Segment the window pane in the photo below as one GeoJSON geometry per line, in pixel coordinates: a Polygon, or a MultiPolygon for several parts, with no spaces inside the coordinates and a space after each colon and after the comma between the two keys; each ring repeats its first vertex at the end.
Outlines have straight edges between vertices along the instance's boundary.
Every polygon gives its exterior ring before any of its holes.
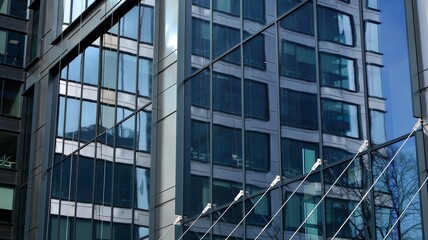
{"type": "Polygon", "coordinates": [[[26,18],[27,2],[27,0],[2,0],[4,1],[0,1],[0,13],[3,14],[9,15],[22,18],[26,18]]]}
{"type": "Polygon", "coordinates": [[[138,61],[139,61],[138,72],[138,95],[151,98],[152,94],[152,60],[143,58],[139,58],[138,61]]]}
{"type": "Polygon", "coordinates": [[[115,163],[114,168],[115,166],[114,173],[114,206],[121,207],[132,208],[132,196],[133,182],[132,165],[125,164],[115,163]]]}
{"type": "Polygon", "coordinates": [[[214,73],[213,78],[213,95],[214,93],[213,102],[213,109],[227,113],[241,115],[241,79],[231,75],[227,75],[218,73],[214,73]]]}
{"type": "Polygon", "coordinates": [[[320,40],[330,41],[345,45],[349,45],[350,46],[354,45],[354,37],[353,35],[354,29],[352,16],[344,13],[338,12],[336,10],[319,6],[318,7],[318,32],[320,40]]]}
{"type": "Polygon", "coordinates": [[[351,137],[355,138],[359,137],[359,119],[358,109],[357,105],[326,99],[322,99],[322,113],[323,131],[331,134],[351,137]]]}
{"type": "Polygon", "coordinates": [[[190,175],[190,179],[188,187],[189,189],[185,191],[184,200],[185,198],[184,205],[184,210],[186,215],[193,216],[200,213],[201,209],[204,209],[206,205],[210,202],[211,190],[210,192],[209,178],[201,176],[194,175],[190,175]]]}
{"type": "Polygon", "coordinates": [[[103,132],[113,127],[114,126],[115,118],[115,107],[102,104],[101,104],[100,108],[99,121],[100,121],[99,126],[99,132],[103,132]]]}
{"type": "Polygon", "coordinates": [[[210,41],[211,37],[210,30],[210,23],[211,22],[196,18],[192,17],[192,54],[203,57],[208,58],[210,57],[210,41]]]}
{"type": "Polygon", "coordinates": [[[0,187],[0,223],[12,223],[12,215],[13,205],[14,193],[14,189],[12,188],[0,187]]]}
{"type": "Polygon", "coordinates": [[[134,226],[134,240],[142,240],[149,239],[149,229],[148,227],[138,226],[134,226]]]}
{"type": "Polygon", "coordinates": [[[113,224],[113,239],[132,239],[132,229],[130,224],[114,223],[113,224]]]}
{"type": "Polygon", "coordinates": [[[304,92],[300,92],[288,89],[281,89],[281,125],[314,130],[318,130],[318,117],[317,100],[317,96],[318,95],[304,92]]]}
{"type": "Polygon", "coordinates": [[[366,49],[367,51],[380,52],[379,43],[379,24],[372,22],[366,22],[365,36],[366,44],[366,49]]]}
{"type": "Polygon", "coordinates": [[[191,104],[194,106],[209,108],[210,106],[210,73],[209,69],[206,69],[198,74],[192,78],[191,83],[191,104]]]}
{"type": "Polygon", "coordinates": [[[0,131],[0,167],[3,168],[7,168],[12,169],[16,168],[16,159],[17,153],[18,139],[18,135],[19,134],[2,131],[0,131]]]}
{"type": "Polygon", "coordinates": [[[23,65],[24,52],[25,46],[24,47],[25,41],[25,34],[20,33],[12,31],[0,30],[0,63],[22,67],[23,65]]]}
{"type": "Polygon", "coordinates": [[[281,61],[281,65],[280,72],[281,76],[283,76],[315,82],[316,80],[315,54],[315,49],[311,47],[306,46],[284,40],[282,40],[281,61]]]}
{"type": "Polygon", "coordinates": [[[355,74],[355,60],[336,55],[324,53],[320,53],[320,62],[321,60],[320,69],[320,75],[321,81],[324,86],[335,87],[349,90],[356,91],[355,74]]]}
{"type": "Polygon", "coordinates": [[[124,91],[132,93],[135,93],[136,88],[137,60],[136,56],[135,56],[128,54],[123,53],[119,53],[119,59],[118,80],[118,90],[124,91]]]}
{"type": "Polygon", "coordinates": [[[209,123],[193,120],[191,122],[191,159],[193,160],[197,160],[207,162],[211,161],[210,160],[210,127],[209,123]]]}
{"type": "Polygon", "coordinates": [[[84,219],[76,218],[76,227],[75,231],[76,231],[75,235],[75,239],[84,240],[91,240],[92,238],[92,227],[91,220],[89,219],[84,219]]]}
{"type": "Polygon", "coordinates": [[[308,2],[308,3],[300,7],[299,8],[288,15],[280,21],[281,26],[286,29],[300,33],[306,34],[312,36],[314,36],[314,15],[313,6],[312,2],[308,2]]]}
{"type": "Polygon", "coordinates": [[[242,154],[242,146],[241,135],[242,137],[241,129],[232,128],[219,125],[213,125],[213,161],[214,163],[226,165],[236,167],[241,167],[243,163],[242,154]]]}
{"type": "Polygon", "coordinates": [[[138,28],[137,23],[138,25],[138,16],[139,12],[137,7],[133,7],[120,21],[120,36],[121,36],[137,40],[138,28]]]}
{"type": "Polygon", "coordinates": [[[213,58],[216,58],[237,44],[240,40],[240,30],[231,26],[217,24],[213,24],[213,58]]]}
{"type": "Polygon", "coordinates": [[[66,116],[65,131],[65,137],[70,139],[77,140],[79,135],[79,125],[80,105],[80,100],[78,99],[74,99],[68,98],[66,102],[67,103],[66,107],[66,111],[65,118],[66,116]]]}
{"type": "Polygon", "coordinates": [[[244,96],[245,102],[245,117],[260,119],[268,121],[269,119],[269,101],[268,88],[267,84],[249,80],[245,80],[245,86],[244,84],[245,90],[244,96]]]}
{"type": "Polygon", "coordinates": [[[138,114],[137,125],[137,132],[138,130],[137,137],[137,150],[146,152],[150,152],[151,150],[151,113],[142,111],[141,110],[138,114]]]}
{"type": "Polygon", "coordinates": [[[270,135],[266,133],[257,132],[253,131],[245,131],[245,144],[246,160],[245,164],[247,169],[263,171],[270,171],[270,135]]]}
{"type": "Polygon", "coordinates": [[[140,41],[144,43],[153,44],[153,19],[154,11],[153,7],[143,6],[141,8],[140,27],[140,41]]]}
{"type": "Polygon", "coordinates": [[[3,83],[4,88],[2,90],[0,85],[0,90],[1,90],[0,95],[2,101],[1,110],[1,114],[2,114],[20,117],[21,93],[21,89],[22,83],[18,82],[10,81],[5,81],[7,80],[3,81],[0,81],[0,84],[3,83]]]}
{"type": "Polygon", "coordinates": [[[70,80],[80,82],[81,74],[81,56],[80,54],[68,65],[69,69],[68,80],[70,80]]]}
{"type": "Polygon", "coordinates": [[[79,157],[78,170],[77,195],[77,201],[84,202],[92,202],[93,186],[93,179],[94,163],[94,159],[81,156],[79,157]]]}
{"type": "Polygon", "coordinates": [[[81,124],[80,133],[81,141],[85,141],[83,142],[89,141],[95,138],[96,134],[96,108],[97,106],[95,102],[91,102],[83,100],[82,101],[82,109],[81,124]]]}
{"type": "Polygon", "coordinates": [[[281,154],[283,162],[283,175],[288,178],[292,178],[308,172],[316,161],[319,156],[319,147],[318,143],[305,142],[293,139],[283,138],[281,142],[281,154]]]}
{"type": "Polygon", "coordinates": [[[251,39],[251,40],[245,43],[243,48],[244,54],[244,65],[249,67],[256,68],[262,70],[266,70],[266,64],[265,43],[265,35],[261,34],[259,34],[251,39]]]}
{"type": "Polygon", "coordinates": [[[135,130],[134,132],[135,126],[135,117],[133,116],[122,123],[116,127],[116,147],[119,147],[133,150],[135,145],[135,130]]]}
{"type": "Polygon", "coordinates": [[[150,170],[148,169],[140,168],[136,168],[136,170],[135,175],[136,173],[135,180],[136,184],[135,187],[135,207],[140,209],[149,210],[150,188],[150,170]]]}
{"type": "Polygon", "coordinates": [[[302,2],[302,0],[276,0],[277,4],[277,15],[279,16],[287,12],[297,5],[298,4],[302,2]]]}
{"type": "Polygon", "coordinates": [[[378,0],[367,0],[367,7],[370,8],[374,9],[378,9],[379,5],[378,7],[378,0]]]}
{"type": "Polygon", "coordinates": [[[73,21],[82,13],[85,8],[85,0],[73,0],[72,13],[72,21],[73,21]]]}
{"type": "Polygon", "coordinates": [[[370,126],[371,139],[372,143],[376,144],[380,144],[385,142],[387,139],[385,125],[385,112],[383,112],[375,110],[371,110],[370,113],[370,118],[371,128],[370,126]]]}
{"type": "Polygon", "coordinates": [[[113,182],[112,173],[112,163],[107,161],[99,160],[96,161],[95,182],[95,192],[94,196],[95,200],[95,203],[101,204],[105,204],[109,205],[111,204],[112,190],[112,180],[113,182]]]}
{"type": "Polygon", "coordinates": [[[383,89],[382,78],[381,67],[376,65],[366,65],[367,71],[368,92],[369,96],[377,97],[382,98],[383,96],[383,89]]]}
{"type": "Polygon", "coordinates": [[[99,48],[97,47],[89,47],[85,50],[84,69],[84,74],[83,79],[84,83],[93,84],[91,85],[96,85],[98,84],[98,80],[99,60],[99,48]]]}
{"type": "Polygon", "coordinates": [[[103,52],[103,73],[104,73],[103,77],[102,86],[106,88],[116,89],[117,67],[117,52],[105,49],[103,52]]]}
{"type": "Polygon", "coordinates": [[[93,239],[106,240],[110,240],[111,238],[111,222],[99,221],[94,220],[94,230],[93,235],[94,233],[93,239]]]}

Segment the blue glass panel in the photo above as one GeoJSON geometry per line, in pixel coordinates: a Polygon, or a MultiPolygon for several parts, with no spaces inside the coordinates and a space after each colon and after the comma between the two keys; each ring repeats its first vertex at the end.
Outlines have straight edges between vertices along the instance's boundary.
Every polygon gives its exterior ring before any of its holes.
{"type": "Polygon", "coordinates": [[[138,7],[135,7],[128,11],[122,19],[121,17],[120,24],[120,36],[129,38],[137,40],[138,30],[138,13],[139,15],[138,7]]]}
{"type": "Polygon", "coordinates": [[[95,138],[96,134],[96,115],[97,105],[95,102],[91,102],[83,100],[82,101],[82,114],[81,118],[80,137],[81,141],[87,142],[95,138]]]}
{"type": "Polygon", "coordinates": [[[98,83],[99,60],[99,48],[90,46],[85,50],[84,61],[84,69],[83,82],[88,84],[97,85],[98,83]]]}
{"type": "Polygon", "coordinates": [[[150,190],[150,169],[138,168],[138,166],[135,170],[135,207],[139,209],[149,210],[150,190]]]}
{"type": "Polygon", "coordinates": [[[129,149],[134,149],[135,143],[135,118],[134,116],[119,124],[116,128],[115,133],[116,131],[116,147],[124,148],[129,149]]]}
{"type": "Polygon", "coordinates": [[[353,16],[345,13],[339,12],[337,10],[320,6],[318,6],[318,35],[320,40],[335,42],[343,45],[354,46],[354,25],[353,16]]]}
{"type": "Polygon", "coordinates": [[[306,129],[317,130],[318,128],[318,116],[317,99],[317,95],[315,94],[305,92],[301,92],[288,89],[281,89],[281,125],[289,126],[293,127],[306,129]]]}
{"type": "Polygon", "coordinates": [[[80,100],[78,99],[67,98],[66,105],[66,110],[65,119],[66,117],[65,130],[64,137],[69,139],[76,140],[78,139],[79,135],[79,126],[80,106],[80,100]]]}
{"type": "Polygon", "coordinates": [[[153,7],[145,6],[141,6],[140,11],[140,23],[139,21],[140,29],[140,41],[144,43],[153,44],[153,30],[154,22],[153,24],[154,14],[154,9],[153,7]]]}
{"type": "Polygon", "coordinates": [[[314,36],[314,14],[312,1],[307,3],[292,12],[280,21],[280,25],[284,28],[295,32],[302,33],[307,35],[314,36]]]}
{"type": "Polygon", "coordinates": [[[319,156],[319,144],[312,142],[306,142],[288,138],[283,138],[281,142],[281,154],[283,163],[282,166],[282,174],[288,178],[292,178],[303,174],[308,172],[316,161],[319,156]]]}
{"type": "Polygon", "coordinates": [[[152,94],[152,59],[140,58],[137,60],[139,61],[138,72],[138,95],[151,98],[152,94]]]}
{"type": "Polygon", "coordinates": [[[81,66],[82,58],[80,54],[74,59],[74,60],[69,63],[68,68],[69,68],[68,75],[68,80],[80,82],[81,78],[81,66]]]}
{"type": "Polygon", "coordinates": [[[282,76],[314,82],[316,81],[315,51],[315,49],[311,47],[288,41],[282,39],[281,44],[282,42],[280,53],[281,60],[280,71],[280,75],[282,76]]]}
{"type": "Polygon", "coordinates": [[[271,157],[270,148],[270,134],[266,133],[251,131],[245,131],[245,165],[247,169],[259,171],[266,171],[266,172],[270,170],[270,155],[271,157]]]}
{"type": "Polygon", "coordinates": [[[62,96],[60,96],[59,99],[58,112],[57,129],[57,136],[62,137],[64,136],[64,127],[65,103],[65,98],[62,96]]]}
{"type": "Polygon", "coordinates": [[[137,60],[136,56],[120,52],[119,55],[118,81],[118,90],[124,91],[126,92],[135,93],[136,89],[137,67],[137,60]]]}
{"type": "Polygon", "coordinates": [[[137,150],[146,152],[150,152],[151,150],[151,113],[143,111],[138,112],[137,127],[137,150]]]}
{"type": "Polygon", "coordinates": [[[111,204],[112,194],[112,183],[113,179],[112,174],[112,163],[107,161],[99,160],[97,158],[96,162],[95,179],[95,188],[94,199],[95,203],[101,204],[105,204],[109,205],[111,204]]]}

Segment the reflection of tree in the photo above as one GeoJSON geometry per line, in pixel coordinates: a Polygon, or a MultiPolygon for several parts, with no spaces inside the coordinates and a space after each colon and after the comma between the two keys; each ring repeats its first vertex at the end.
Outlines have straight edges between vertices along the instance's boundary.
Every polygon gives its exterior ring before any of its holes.
{"type": "MultiPolygon", "coordinates": [[[[378,236],[383,238],[392,226],[415,193],[416,193],[419,185],[417,167],[415,153],[412,151],[406,151],[403,149],[397,156],[379,180],[374,189],[374,193],[376,209],[376,220],[377,218],[376,231],[378,236]]],[[[396,239],[421,239],[421,221],[420,202],[416,199],[409,207],[397,224],[390,236],[396,239]]],[[[386,165],[396,153],[399,147],[391,146],[378,151],[374,153],[373,170],[374,177],[377,177],[386,165]]]]}
{"type": "MultiPolygon", "coordinates": [[[[418,189],[417,166],[414,152],[406,152],[404,148],[395,158],[376,184],[373,193],[375,208],[375,227],[377,238],[383,238],[397,219],[418,189]]],[[[357,202],[361,200],[369,187],[365,184],[367,177],[367,163],[360,162],[360,169],[355,172],[355,165],[351,167],[338,183],[330,194],[327,203],[327,215],[331,214],[331,219],[327,219],[328,229],[328,235],[331,237],[356,206],[357,202]]],[[[343,238],[358,239],[373,239],[371,229],[372,215],[371,200],[367,196],[338,235],[343,238]]],[[[421,239],[421,213],[419,207],[420,202],[415,200],[403,215],[390,236],[394,239],[421,239]]],[[[373,180],[375,180],[379,175],[398,150],[397,146],[390,146],[374,153],[373,164],[373,180]]],[[[330,170],[333,179],[339,175],[330,170]]]]}

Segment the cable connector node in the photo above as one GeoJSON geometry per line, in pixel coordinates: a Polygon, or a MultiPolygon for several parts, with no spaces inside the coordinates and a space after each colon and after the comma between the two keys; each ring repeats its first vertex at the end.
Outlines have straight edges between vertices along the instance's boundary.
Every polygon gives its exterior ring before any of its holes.
{"type": "Polygon", "coordinates": [[[422,119],[418,119],[418,122],[414,125],[413,130],[414,131],[418,130],[422,123],[422,119]]]}
{"type": "Polygon", "coordinates": [[[274,187],[279,181],[280,183],[281,177],[278,175],[277,175],[270,185],[272,187],[274,187]]]}
{"type": "Polygon", "coordinates": [[[203,208],[202,214],[204,214],[210,209],[211,209],[212,206],[211,203],[208,203],[204,209],[203,208]]]}
{"type": "Polygon", "coordinates": [[[368,140],[364,140],[363,144],[361,145],[358,151],[360,153],[364,151],[368,146],[369,144],[368,140]]]}
{"type": "Polygon", "coordinates": [[[174,219],[173,225],[177,225],[181,223],[182,219],[182,216],[181,215],[177,217],[175,221],[174,219]]]}
{"type": "Polygon", "coordinates": [[[313,171],[317,169],[319,165],[320,166],[322,163],[322,159],[318,158],[317,160],[312,167],[311,171],[312,170],[313,171]]]}
{"type": "Polygon", "coordinates": [[[244,194],[244,192],[245,191],[241,190],[240,191],[236,196],[234,199],[235,202],[239,200],[244,194]]]}

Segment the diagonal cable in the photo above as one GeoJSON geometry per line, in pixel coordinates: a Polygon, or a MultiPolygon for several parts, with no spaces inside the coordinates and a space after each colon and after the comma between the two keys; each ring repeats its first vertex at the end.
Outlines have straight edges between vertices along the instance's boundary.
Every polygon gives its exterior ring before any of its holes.
{"type": "Polygon", "coordinates": [[[357,209],[363,201],[368,195],[375,185],[380,179],[387,169],[391,164],[401,150],[413,134],[414,132],[418,130],[422,123],[422,119],[418,119],[418,122],[414,125],[412,130],[410,134],[408,136],[394,155],[376,179],[369,188],[362,198],[358,203],[353,210],[348,216],[340,227],[336,232],[331,239],[331,240],[335,239],[335,238],[340,231],[345,225],[346,223],[357,209]]]}
{"type": "Polygon", "coordinates": [[[178,239],[179,240],[183,238],[184,236],[191,228],[199,219],[202,215],[206,213],[210,208],[211,210],[212,205],[209,202],[199,215],[186,230],[178,239]]]}
{"type": "Polygon", "coordinates": [[[313,209],[307,216],[301,224],[293,234],[290,238],[291,239],[295,236],[314,212],[317,208],[327,196],[328,194],[333,188],[343,175],[348,169],[352,164],[360,153],[364,151],[367,147],[368,146],[368,142],[366,139],[360,147],[358,151],[336,179],[330,187],[325,193],[315,206],[313,209]]]}
{"type": "Polygon", "coordinates": [[[257,240],[263,232],[269,225],[279,213],[288,202],[291,198],[297,191],[300,187],[306,180],[311,174],[311,173],[317,169],[320,164],[321,166],[322,161],[321,159],[317,159],[317,160],[314,164],[311,169],[305,177],[299,184],[296,188],[292,193],[281,206],[278,210],[270,220],[263,228],[254,240],[257,240]]]}
{"type": "Polygon", "coordinates": [[[245,215],[241,220],[231,232],[227,237],[225,240],[228,240],[229,238],[240,225],[251,212],[257,205],[268,192],[279,182],[280,182],[281,178],[278,174],[263,194],[258,200],[252,207],[245,215]]]}

